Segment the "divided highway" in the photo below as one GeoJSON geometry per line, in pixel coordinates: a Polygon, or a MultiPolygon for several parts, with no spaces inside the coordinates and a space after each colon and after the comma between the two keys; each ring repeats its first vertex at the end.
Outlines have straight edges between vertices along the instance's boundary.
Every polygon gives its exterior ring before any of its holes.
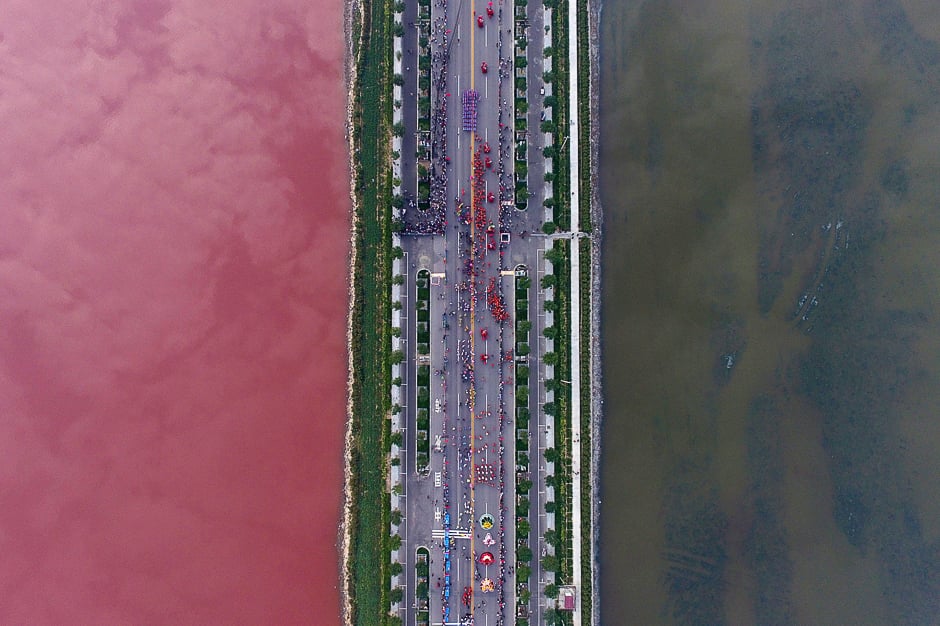
{"type": "Polygon", "coordinates": [[[541,202],[550,194],[542,151],[550,137],[538,131],[547,87],[541,81],[544,38],[541,3],[516,8],[510,0],[431,0],[430,7],[408,0],[401,15],[403,32],[395,51],[402,78],[397,90],[401,123],[396,141],[401,202],[399,241],[404,254],[398,264],[405,281],[394,291],[403,307],[394,315],[406,361],[396,368],[401,380],[394,397],[401,408],[395,423],[402,440],[400,461],[391,474],[401,484],[392,500],[402,519],[397,531],[404,541],[396,559],[404,566],[393,584],[404,587],[400,613],[404,624],[515,624],[519,597],[515,569],[518,548],[531,550],[530,600],[521,611],[533,623],[541,623],[542,591],[553,575],[542,572],[538,561],[546,548],[540,537],[552,520],[544,512],[544,499],[552,494],[543,479],[550,470],[541,453],[553,444],[552,419],[542,415],[541,405],[550,399],[541,383],[548,377],[540,358],[547,344],[541,333],[546,322],[540,278],[552,268],[544,259],[545,246],[552,242],[540,232],[546,215],[541,202]],[[517,75],[527,71],[514,66],[516,40],[528,38],[527,125],[531,132],[515,128],[517,75]],[[525,160],[530,175],[524,210],[518,209],[514,169],[517,158],[525,160]],[[521,544],[516,534],[516,514],[529,517],[532,530],[521,544]],[[516,375],[527,370],[527,398],[516,398],[516,375]],[[517,477],[533,482],[527,500],[516,497],[517,477]],[[527,292],[528,315],[515,309],[518,286],[527,292]],[[530,460],[526,467],[517,466],[517,440],[530,460]],[[528,317],[532,327],[517,337],[519,317],[528,317]],[[517,418],[517,402],[532,414],[523,424],[517,418]],[[528,355],[517,351],[517,341],[531,346],[528,355]],[[528,504],[529,509],[516,511],[519,501],[528,504]]]}

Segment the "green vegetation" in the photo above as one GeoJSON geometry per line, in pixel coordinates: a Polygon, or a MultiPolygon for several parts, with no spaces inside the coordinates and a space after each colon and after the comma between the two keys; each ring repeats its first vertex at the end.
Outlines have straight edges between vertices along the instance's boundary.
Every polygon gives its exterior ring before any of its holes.
{"type": "MultiPolygon", "coordinates": [[[[555,485],[555,501],[552,505],[555,517],[554,554],[542,559],[543,567],[556,573],[556,580],[563,585],[572,579],[571,547],[572,543],[571,514],[572,480],[570,455],[571,445],[570,416],[571,385],[555,384],[554,401],[542,408],[549,415],[555,415],[555,448],[545,456],[554,461],[554,475],[546,478],[546,482],[555,485]]],[[[569,245],[567,241],[555,241],[552,249],[546,252],[546,258],[552,262],[556,283],[554,292],[556,308],[552,335],[554,343],[554,381],[570,380],[571,370],[570,329],[570,272],[569,245]]],[[[556,623],[563,624],[570,623],[570,614],[561,612],[556,623]]],[[[542,358],[548,362],[547,354],[542,358]]],[[[546,502],[546,512],[550,508],[546,502]]]]}
{"type": "MultiPolygon", "coordinates": [[[[529,466],[529,439],[527,430],[529,417],[528,400],[528,385],[530,371],[528,365],[528,337],[532,324],[529,320],[529,290],[531,286],[531,279],[527,276],[517,276],[515,280],[516,322],[515,344],[516,354],[515,396],[517,438],[515,451],[517,468],[516,484],[516,577],[517,589],[528,594],[529,569],[525,564],[531,561],[532,555],[529,545],[530,516],[530,502],[526,496],[531,486],[527,471],[520,470],[529,466]]],[[[524,606],[528,605],[529,597],[520,592],[517,596],[517,604],[524,606]]]]}
{"type": "Polygon", "coordinates": [[[392,99],[392,3],[388,0],[366,0],[363,5],[363,17],[353,23],[354,50],[357,73],[352,123],[354,148],[354,189],[357,201],[355,228],[356,254],[354,260],[354,272],[357,277],[352,297],[351,318],[351,365],[354,376],[351,392],[351,429],[354,434],[350,450],[350,577],[348,590],[352,611],[349,617],[353,623],[367,625],[390,623],[387,612],[391,598],[391,539],[388,533],[391,514],[386,488],[386,464],[374,462],[386,456],[391,446],[389,389],[391,376],[391,362],[403,359],[403,354],[391,352],[390,296],[392,248],[389,240],[392,232],[390,150],[392,99]],[[383,506],[362,506],[381,501],[383,506]]]}

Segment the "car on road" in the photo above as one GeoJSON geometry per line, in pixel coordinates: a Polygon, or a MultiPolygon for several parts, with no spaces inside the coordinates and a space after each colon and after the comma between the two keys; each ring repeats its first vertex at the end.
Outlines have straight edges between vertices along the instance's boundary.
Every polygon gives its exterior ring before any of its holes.
{"type": "Polygon", "coordinates": [[[482,15],[481,15],[477,17],[477,23],[480,28],[483,28],[484,26],[484,19],[482,15]]]}
{"type": "Polygon", "coordinates": [[[493,192],[489,192],[488,197],[488,202],[493,203],[491,202],[495,202],[495,195],[493,192]]]}
{"type": "Polygon", "coordinates": [[[487,14],[491,19],[494,15],[494,11],[492,7],[492,2],[490,2],[486,10],[487,14]]]}
{"type": "Polygon", "coordinates": [[[481,72],[485,74],[488,72],[488,64],[485,62],[484,61],[481,65],[481,72]]]}
{"type": "Polygon", "coordinates": [[[492,166],[492,161],[490,157],[486,157],[484,163],[486,168],[491,168],[492,166]]]}

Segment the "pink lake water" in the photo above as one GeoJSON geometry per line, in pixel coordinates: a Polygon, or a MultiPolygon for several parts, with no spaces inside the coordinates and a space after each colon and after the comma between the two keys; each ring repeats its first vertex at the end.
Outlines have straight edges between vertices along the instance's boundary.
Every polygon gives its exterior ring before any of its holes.
{"type": "Polygon", "coordinates": [[[340,622],[337,533],[341,511],[347,356],[345,338],[349,212],[343,72],[343,4],[337,0],[200,0],[65,2],[49,0],[7,0],[0,15],[0,557],[0,624],[124,623],[331,624],[340,622]]]}

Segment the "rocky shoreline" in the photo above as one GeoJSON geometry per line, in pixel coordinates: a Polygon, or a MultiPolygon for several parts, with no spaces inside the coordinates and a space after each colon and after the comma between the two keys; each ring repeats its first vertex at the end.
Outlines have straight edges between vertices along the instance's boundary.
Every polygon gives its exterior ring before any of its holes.
{"type": "Polygon", "coordinates": [[[353,118],[356,100],[355,95],[357,84],[357,59],[354,55],[353,25],[357,19],[363,24],[363,5],[356,0],[346,3],[344,14],[344,24],[346,48],[344,77],[347,95],[346,110],[346,135],[348,147],[349,188],[352,212],[350,225],[349,284],[347,319],[347,351],[348,359],[346,428],[344,438],[344,487],[343,512],[338,539],[341,555],[340,570],[342,623],[352,626],[351,581],[351,553],[353,499],[352,452],[354,440],[353,430],[354,418],[353,414],[352,393],[355,377],[353,357],[353,315],[357,282],[356,261],[358,253],[356,235],[359,219],[359,208],[356,193],[356,169],[354,158],[356,153],[355,136],[353,129],[353,118]]]}
{"type": "Polygon", "coordinates": [[[600,625],[600,595],[599,590],[600,570],[598,556],[600,533],[600,485],[601,427],[603,415],[602,366],[600,333],[602,296],[601,285],[601,252],[603,240],[603,213],[600,200],[598,174],[599,152],[599,28],[602,6],[601,0],[587,0],[590,67],[589,75],[590,119],[590,213],[593,230],[591,252],[591,334],[591,360],[590,369],[591,391],[591,462],[590,471],[591,493],[591,587],[591,626],[600,625]]]}

